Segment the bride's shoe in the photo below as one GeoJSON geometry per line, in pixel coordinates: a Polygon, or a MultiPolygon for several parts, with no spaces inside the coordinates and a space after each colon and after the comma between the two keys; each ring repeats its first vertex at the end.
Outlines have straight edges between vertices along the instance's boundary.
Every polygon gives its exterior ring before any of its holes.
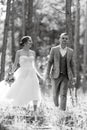
{"type": "Polygon", "coordinates": [[[31,117],[34,122],[38,121],[37,120],[37,112],[35,111],[33,111],[31,117]]]}
{"type": "Polygon", "coordinates": [[[38,119],[37,118],[37,112],[35,110],[35,116],[34,114],[35,121],[36,123],[38,119]]]}

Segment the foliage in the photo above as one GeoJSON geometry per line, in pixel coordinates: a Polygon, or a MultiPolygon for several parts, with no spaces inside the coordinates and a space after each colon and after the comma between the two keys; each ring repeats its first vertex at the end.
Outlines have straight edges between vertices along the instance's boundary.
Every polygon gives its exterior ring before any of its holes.
{"type": "MultiPolygon", "coordinates": [[[[34,35],[36,35],[36,39],[34,41],[36,45],[36,50],[37,56],[41,56],[42,57],[47,56],[51,47],[55,45],[58,45],[59,43],[58,39],[61,32],[65,31],[65,0],[42,0],[34,0],[34,4],[33,5],[34,9],[33,20],[32,20],[34,27],[35,25],[34,35]]],[[[15,0],[15,4],[14,6],[15,12],[14,16],[15,28],[15,44],[18,49],[20,39],[22,35],[22,1],[20,0],[15,0]]],[[[79,45],[80,51],[81,52],[79,56],[81,61],[80,67],[82,72],[83,56],[84,36],[85,30],[85,25],[84,27],[85,19],[85,1],[80,1],[80,41],[79,45]]],[[[3,36],[4,22],[6,7],[6,1],[2,0],[0,2],[0,10],[2,18],[1,16],[0,20],[0,49],[2,45],[3,36]]],[[[9,55],[11,54],[10,51],[12,41],[11,38],[11,28],[12,24],[11,23],[12,13],[11,11],[10,13],[10,19],[8,36],[7,56],[9,53],[9,55]]],[[[74,39],[74,29],[75,15],[76,1],[74,0],[72,3],[72,16],[73,34],[73,41],[74,39]]],[[[11,10],[12,11],[12,7],[11,10]]],[[[28,24],[27,22],[26,24],[28,24]]],[[[6,60],[7,62],[7,59],[6,60]]]]}

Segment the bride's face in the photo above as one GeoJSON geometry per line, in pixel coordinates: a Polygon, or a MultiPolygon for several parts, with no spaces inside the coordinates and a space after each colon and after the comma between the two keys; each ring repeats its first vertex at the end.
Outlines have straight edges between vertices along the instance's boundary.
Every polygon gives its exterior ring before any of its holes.
{"type": "Polygon", "coordinates": [[[26,48],[31,48],[32,46],[32,41],[28,40],[25,45],[26,48]]]}

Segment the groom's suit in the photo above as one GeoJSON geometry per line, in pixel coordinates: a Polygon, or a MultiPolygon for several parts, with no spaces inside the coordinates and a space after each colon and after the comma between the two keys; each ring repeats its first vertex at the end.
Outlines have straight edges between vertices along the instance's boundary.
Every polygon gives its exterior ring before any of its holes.
{"type": "Polygon", "coordinates": [[[60,108],[64,110],[66,109],[66,101],[67,93],[68,85],[68,81],[72,79],[75,73],[74,72],[74,65],[73,54],[73,50],[71,48],[67,47],[67,51],[65,56],[63,57],[61,56],[60,49],[60,45],[59,45],[55,47],[52,47],[51,51],[50,52],[48,63],[47,70],[47,74],[48,76],[51,72],[52,84],[53,88],[53,92],[54,102],[57,107],[59,105],[58,98],[60,93],[60,108]]]}

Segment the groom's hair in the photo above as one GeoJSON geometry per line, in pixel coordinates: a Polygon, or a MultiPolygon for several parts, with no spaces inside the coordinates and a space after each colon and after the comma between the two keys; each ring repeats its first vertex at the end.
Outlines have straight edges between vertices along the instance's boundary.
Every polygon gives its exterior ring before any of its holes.
{"type": "Polygon", "coordinates": [[[64,37],[62,36],[67,36],[69,35],[65,32],[63,33],[61,33],[60,38],[64,37]]]}

